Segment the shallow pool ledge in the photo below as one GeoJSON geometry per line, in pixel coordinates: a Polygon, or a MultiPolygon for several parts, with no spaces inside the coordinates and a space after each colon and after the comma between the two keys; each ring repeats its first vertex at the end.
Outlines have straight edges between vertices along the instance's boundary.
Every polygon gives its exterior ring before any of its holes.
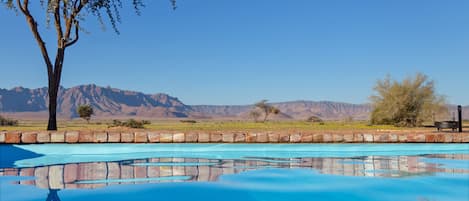
{"type": "Polygon", "coordinates": [[[24,132],[16,131],[14,132],[0,132],[0,144],[32,144],[55,143],[156,143],[469,143],[469,132],[458,133],[456,132],[437,132],[427,131],[423,132],[409,131],[329,131],[303,132],[283,132],[281,131],[269,132],[177,132],[139,131],[58,131],[24,132]]]}

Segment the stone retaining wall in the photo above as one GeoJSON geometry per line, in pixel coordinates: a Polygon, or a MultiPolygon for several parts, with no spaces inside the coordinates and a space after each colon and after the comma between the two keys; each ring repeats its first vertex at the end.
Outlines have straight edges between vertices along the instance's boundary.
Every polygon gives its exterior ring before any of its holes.
{"type": "Polygon", "coordinates": [[[138,131],[133,132],[105,131],[55,131],[53,132],[44,131],[40,132],[0,132],[0,144],[26,144],[49,143],[469,143],[469,133],[443,132],[405,132],[401,131],[391,132],[368,131],[354,132],[347,131],[321,132],[300,132],[296,133],[276,132],[190,132],[183,133],[179,132],[138,131]]]}

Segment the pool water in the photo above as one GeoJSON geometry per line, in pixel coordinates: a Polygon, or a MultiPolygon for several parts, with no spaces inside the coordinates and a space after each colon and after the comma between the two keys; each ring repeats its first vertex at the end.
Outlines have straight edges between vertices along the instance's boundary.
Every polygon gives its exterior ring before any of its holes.
{"type": "Polygon", "coordinates": [[[287,200],[368,200],[459,201],[469,201],[469,144],[68,144],[50,144],[46,145],[0,145],[0,201],[21,200],[149,200],[238,200],[253,201],[264,200],[268,201],[287,200]]]}

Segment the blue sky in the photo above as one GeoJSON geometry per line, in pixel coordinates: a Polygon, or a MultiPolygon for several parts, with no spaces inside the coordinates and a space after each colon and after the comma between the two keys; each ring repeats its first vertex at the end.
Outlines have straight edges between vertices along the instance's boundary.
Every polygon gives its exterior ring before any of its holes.
{"type": "MultiPolygon", "coordinates": [[[[92,83],[99,85],[153,93],[163,92],[179,98],[186,104],[249,104],[265,98],[273,102],[295,100],[328,100],[355,103],[368,103],[375,82],[389,74],[397,80],[421,71],[435,81],[437,92],[447,96],[450,103],[469,105],[469,0],[294,0],[226,0],[178,1],[178,7],[174,12],[167,0],[147,1],[141,16],[134,15],[129,5],[122,10],[123,23],[119,25],[120,35],[116,35],[108,26],[104,32],[90,15],[85,26],[89,34],[82,33],[79,43],[67,50],[62,85],[66,87],[92,83]]],[[[23,86],[33,88],[47,86],[46,70],[42,58],[23,17],[5,9],[0,9],[0,23],[2,27],[0,41],[0,88],[23,86]]],[[[52,49],[55,39],[53,30],[44,29],[44,24],[41,29],[52,49]]],[[[45,14],[34,12],[41,16],[45,14]]]]}

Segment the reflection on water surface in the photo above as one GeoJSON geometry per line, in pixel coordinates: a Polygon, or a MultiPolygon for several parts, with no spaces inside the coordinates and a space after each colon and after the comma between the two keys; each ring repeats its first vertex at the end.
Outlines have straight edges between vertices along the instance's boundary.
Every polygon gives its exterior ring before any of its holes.
{"type": "Polygon", "coordinates": [[[39,188],[50,189],[74,189],[79,188],[90,189],[104,187],[109,185],[128,184],[137,184],[167,182],[200,182],[217,181],[221,175],[234,174],[252,170],[270,168],[295,168],[310,169],[323,174],[328,174],[348,176],[375,177],[409,177],[419,175],[429,175],[437,173],[469,174],[469,154],[438,154],[434,155],[404,156],[369,156],[346,158],[335,157],[331,158],[280,158],[246,157],[242,159],[216,159],[194,158],[153,158],[106,162],[75,163],[25,168],[8,168],[0,169],[0,176],[33,176],[32,180],[22,180],[15,183],[26,185],[34,185],[39,188]]]}

